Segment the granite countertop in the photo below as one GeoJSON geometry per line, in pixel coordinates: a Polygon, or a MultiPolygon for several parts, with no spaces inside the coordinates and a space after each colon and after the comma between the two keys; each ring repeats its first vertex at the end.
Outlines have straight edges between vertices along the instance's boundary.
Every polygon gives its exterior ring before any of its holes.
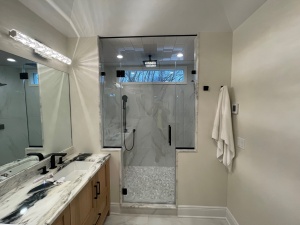
{"type": "Polygon", "coordinates": [[[52,172],[53,175],[73,161],[79,161],[94,162],[87,172],[81,175],[79,175],[77,179],[73,181],[66,181],[60,184],[58,184],[51,182],[45,182],[45,178],[39,181],[34,183],[35,180],[41,178],[43,175],[38,175],[31,178],[24,182],[21,186],[15,187],[10,191],[0,197],[0,224],[15,224],[38,225],[51,225],[55,220],[71,202],[81,190],[96,173],[106,161],[110,158],[110,154],[73,154],[66,156],[64,163],[60,165],[55,169],[50,171],[45,177],[49,177],[52,172]]]}

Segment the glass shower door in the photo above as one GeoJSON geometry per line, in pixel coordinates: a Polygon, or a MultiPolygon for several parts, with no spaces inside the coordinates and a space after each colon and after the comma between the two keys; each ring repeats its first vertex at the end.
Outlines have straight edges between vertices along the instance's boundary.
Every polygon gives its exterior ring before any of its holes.
{"type": "Polygon", "coordinates": [[[175,106],[176,88],[175,84],[130,84],[122,83],[122,105],[123,145],[122,149],[123,181],[123,203],[130,203],[167,204],[175,204],[175,195],[176,180],[175,171],[176,165],[175,138],[175,116],[176,108],[175,106]]]}

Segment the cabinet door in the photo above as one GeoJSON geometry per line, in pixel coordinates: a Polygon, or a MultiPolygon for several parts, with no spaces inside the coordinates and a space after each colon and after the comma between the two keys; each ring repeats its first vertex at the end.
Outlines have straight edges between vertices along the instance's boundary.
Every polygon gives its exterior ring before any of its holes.
{"type": "Polygon", "coordinates": [[[96,216],[96,201],[95,201],[98,196],[97,195],[97,186],[95,183],[95,179],[92,179],[80,192],[73,201],[72,201],[70,205],[71,213],[71,224],[74,225],[81,225],[86,224],[87,219],[88,220],[92,220],[93,222],[96,216]]]}
{"type": "Polygon", "coordinates": [[[102,166],[102,167],[98,172],[96,176],[97,178],[97,184],[99,188],[100,186],[100,191],[98,190],[100,193],[99,197],[97,201],[97,209],[99,213],[101,213],[103,212],[106,205],[107,198],[106,200],[107,193],[106,176],[106,164],[102,166]]]}
{"type": "Polygon", "coordinates": [[[63,212],[55,221],[52,225],[71,225],[71,220],[70,207],[68,206],[63,212]]]}
{"type": "Polygon", "coordinates": [[[107,162],[99,171],[97,175],[98,175],[98,181],[100,181],[100,188],[101,192],[100,193],[100,197],[103,193],[103,195],[106,194],[107,183],[106,182],[106,168],[107,162]]]}

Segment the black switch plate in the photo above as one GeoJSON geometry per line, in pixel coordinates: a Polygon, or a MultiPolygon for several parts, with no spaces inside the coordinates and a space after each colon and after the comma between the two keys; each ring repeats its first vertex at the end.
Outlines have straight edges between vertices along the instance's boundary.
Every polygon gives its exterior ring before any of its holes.
{"type": "Polygon", "coordinates": [[[209,86],[203,86],[203,91],[209,91],[209,86]]]}
{"type": "Polygon", "coordinates": [[[122,188],[122,195],[127,195],[127,188],[122,188]]]}
{"type": "Polygon", "coordinates": [[[5,127],[4,124],[0,124],[0,130],[4,130],[5,127]]]}

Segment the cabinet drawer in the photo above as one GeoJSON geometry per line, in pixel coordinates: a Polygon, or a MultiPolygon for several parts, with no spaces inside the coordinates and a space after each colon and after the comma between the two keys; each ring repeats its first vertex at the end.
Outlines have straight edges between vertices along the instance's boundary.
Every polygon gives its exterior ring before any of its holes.
{"type": "Polygon", "coordinates": [[[108,213],[108,208],[106,208],[103,213],[100,214],[99,218],[96,223],[95,225],[103,225],[105,221],[106,217],[108,213]]]}

